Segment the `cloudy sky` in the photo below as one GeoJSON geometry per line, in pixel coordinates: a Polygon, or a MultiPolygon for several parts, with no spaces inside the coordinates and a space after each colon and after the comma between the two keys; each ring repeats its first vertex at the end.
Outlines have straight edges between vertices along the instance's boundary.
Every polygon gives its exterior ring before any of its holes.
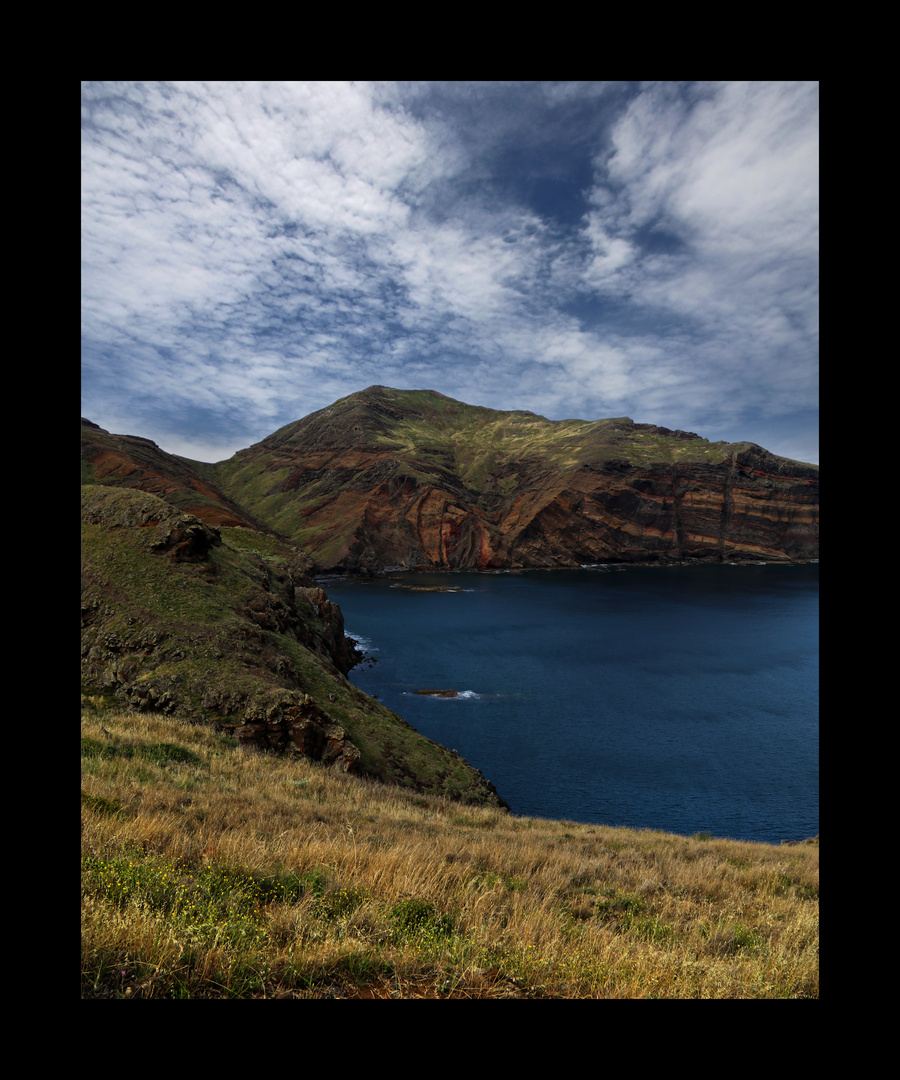
{"type": "Polygon", "coordinates": [[[625,416],[728,441],[751,440],[788,457],[818,463],[818,85],[814,83],[82,83],[82,414],[108,430],[151,438],[167,451],[206,461],[220,461],[290,422],[370,384],[436,390],[463,401],[500,409],[527,409],[553,419],[625,416]]]}

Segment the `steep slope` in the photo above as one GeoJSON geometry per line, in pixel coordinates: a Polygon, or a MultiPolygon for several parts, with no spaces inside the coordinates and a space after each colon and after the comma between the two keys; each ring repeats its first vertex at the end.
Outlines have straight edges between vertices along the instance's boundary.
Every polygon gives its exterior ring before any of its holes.
{"type": "Polygon", "coordinates": [[[82,484],[98,484],[127,487],[155,494],[185,512],[193,514],[208,525],[243,526],[258,529],[263,527],[229,499],[201,474],[204,465],[165,452],[151,440],[129,435],[113,435],[89,420],[81,418],[81,437],[82,484]]]}
{"type": "Polygon", "coordinates": [[[529,412],[505,412],[467,405],[432,391],[400,391],[374,385],[281,429],[257,444],[210,469],[220,489],[266,525],[304,547],[320,569],[373,572],[386,567],[478,568],[560,567],[603,562],[801,560],[818,558],[818,468],[772,455],[754,443],[711,443],[695,434],[619,419],[551,421],[529,412]]]}
{"type": "Polygon", "coordinates": [[[353,687],[344,676],[358,658],[344,634],[340,611],[304,572],[306,560],[275,537],[240,527],[212,527],[150,493],[96,483],[82,487],[82,700],[112,698],[133,709],[161,712],[183,719],[213,724],[247,746],[299,755],[348,772],[473,803],[502,805],[492,786],[456,754],[419,735],[403,720],[353,687]]]}

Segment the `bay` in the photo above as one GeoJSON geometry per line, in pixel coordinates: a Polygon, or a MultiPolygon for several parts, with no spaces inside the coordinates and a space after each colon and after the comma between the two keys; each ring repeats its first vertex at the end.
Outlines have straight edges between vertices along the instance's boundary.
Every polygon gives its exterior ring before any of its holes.
{"type": "Polygon", "coordinates": [[[332,579],[323,584],[342,609],[348,634],[357,638],[370,659],[350,672],[351,681],[392,709],[428,738],[456,750],[494,783],[515,814],[770,842],[801,839],[818,833],[818,565],[737,565],[601,568],[588,570],[396,575],[367,582],[332,579]],[[422,689],[456,690],[457,697],[419,696],[422,689]],[[458,589],[420,592],[409,585],[458,589]]]}

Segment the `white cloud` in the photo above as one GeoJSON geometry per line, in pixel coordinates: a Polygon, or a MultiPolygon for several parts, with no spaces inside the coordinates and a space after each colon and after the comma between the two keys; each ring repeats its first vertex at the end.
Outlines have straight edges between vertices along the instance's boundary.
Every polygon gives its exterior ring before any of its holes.
{"type": "MultiPolygon", "coordinates": [[[[759,273],[779,270],[781,287],[801,275],[815,277],[818,248],[818,155],[817,88],[815,84],[727,83],[704,87],[694,100],[674,90],[670,84],[651,85],[636,97],[612,131],[614,151],[605,164],[605,184],[596,188],[593,199],[602,209],[591,216],[586,235],[602,257],[609,246],[607,231],[629,234],[645,226],[673,233],[685,246],[695,276],[706,275],[707,288],[672,292],[672,307],[679,310],[703,308],[718,296],[745,303],[775,302],[779,297],[770,280],[761,283],[759,273]],[[613,197],[609,184],[622,193],[613,197]]],[[[650,266],[646,285],[659,303],[658,276],[650,266]]],[[[684,268],[678,259],[671,265],[671,277],[680,277],[684,268]]]]}
{"type": "Polygon", "coordinates": [[[152,83],[84,85],[82,168],[82,319],[85,410],[133,415],[176,424],[241,422],[235,448],[310,410],[373,382],[424,385],[489,405],[594,416],[665,408],[667,426],[691,427],[704,418],[785,412],[814,404],[817,360],[817,89],[814,84],[538,84],[152,83]],[[580,226],[560,224],[537,197],[545,177],[564,187],[573,168],[586,200],[580,226]]]}

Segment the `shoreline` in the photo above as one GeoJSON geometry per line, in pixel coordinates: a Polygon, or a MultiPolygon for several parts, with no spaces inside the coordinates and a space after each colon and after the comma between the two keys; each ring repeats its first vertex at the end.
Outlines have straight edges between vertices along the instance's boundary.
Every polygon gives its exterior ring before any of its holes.
{"type": "MultiPolygon", "coordinates": [[[[712,561],[695,559],[674,561],[625,561],[550,567],[521,566],[496,569],[485,569],[426,565],[405,566],[397,564],[381,567],[373,573],[332,568],[314,572],[312,576],[317,582],[340,581],[369,582],[394,576],[420,574],[447,575],[477,574],[488,576],[515,574],[570,572],[574,571],[617,572],[634,567],[667,569],[681,567],[713,567],[730,566],[734,567],[767,566],[796,567],[818,565],[820,559],[788,560],[738,560],[712,561]]],[[[398,583],[397,587],[420,591],[461,591],[461,586],[433,586],[398,583]]]]}

